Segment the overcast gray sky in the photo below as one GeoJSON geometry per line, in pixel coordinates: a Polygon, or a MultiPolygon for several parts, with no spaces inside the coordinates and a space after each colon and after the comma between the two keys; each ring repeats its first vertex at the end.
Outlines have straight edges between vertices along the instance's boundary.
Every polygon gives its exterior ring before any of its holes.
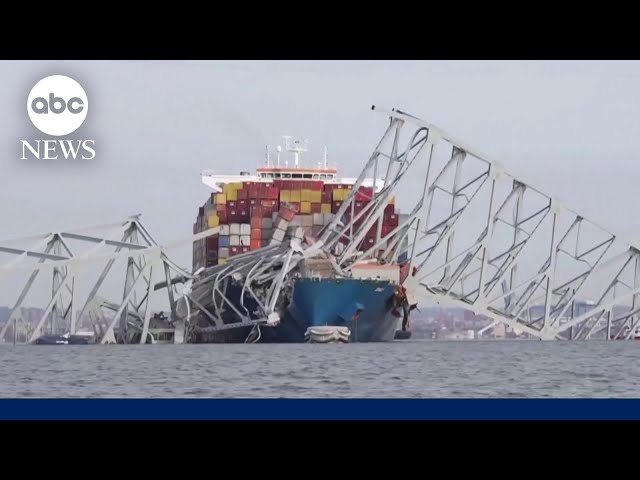
{"type": "MultiPolygon", "coordinates": [[[[138,212],[161,243],[189,236],[198,207],[209,194],[198,173],[207,167],[227,174],[254,168],[264,157],[265,143],[276,144],[284,133],[309,138],[313,154],[319,158],[322,145],[327,143],[331,161],[338,162],[345,174],[357,175],[388,122],[369,108],[373,104],[399,108],[440,125],[548,193],[556,195],[619,234],[640,234],[640,219],[636,213],[637,196],[636,182],[640,177],[640,62],[597,61],[434,61],[98,61],[0,62],[0,132],[0,239],[116,220],[138,212]],[[20,162],[20,139],[45,137],[33,128],[26,113],[26,97],[37,80],[50,74],[67,74],[83,84],[91,106],[84,126],[68,138],[96,139],[97,158],[92,161],[20,162]]],[[[190,247],[179,255],[180,262],[190,266],[190,247]]]]}

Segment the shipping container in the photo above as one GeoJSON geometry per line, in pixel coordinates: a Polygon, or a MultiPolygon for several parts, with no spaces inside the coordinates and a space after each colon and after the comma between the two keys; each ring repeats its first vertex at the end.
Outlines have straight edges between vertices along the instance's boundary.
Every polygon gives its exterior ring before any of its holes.
{"type": "Polygon", "coordinates": [[[211,228],[217,227],[219,224],[219,219],[218,215],[214,213],[208,216],[208,227],[211,228]]]}

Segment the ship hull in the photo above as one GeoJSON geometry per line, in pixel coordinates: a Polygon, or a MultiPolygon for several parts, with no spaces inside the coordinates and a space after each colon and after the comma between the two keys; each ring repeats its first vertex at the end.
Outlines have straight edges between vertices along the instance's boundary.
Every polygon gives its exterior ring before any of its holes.
{"type": "Polygon", "coordinates": [[[262,327],[261,342],[300,343],[305,342],[305,334],[308,328],[329,326],[340,327],[347,327],[351,333],[349,343],[388,342],[393,341],[396,331],[401,327],[401,319],[394,311],[392,300],[396,288],[391,282],[383,281],[352,279],[320,279],[302,278],[295,281],[291,302],[284,317],[277,327],[262,327]]]}

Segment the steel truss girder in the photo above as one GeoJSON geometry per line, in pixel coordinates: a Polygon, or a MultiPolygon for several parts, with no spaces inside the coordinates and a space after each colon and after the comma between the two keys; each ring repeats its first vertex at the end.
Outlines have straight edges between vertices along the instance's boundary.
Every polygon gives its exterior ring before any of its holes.
{"type": "MultiPolygon", "coordinates": [[[[170,278],[172,274],[176,275],[178,284],[193,280],[194,276],[169,259],[165,247],[158,245],[136,215],[116,223],[5,241],[6,245],[0,243],[0,253],[10,257],[8,261],[0,264],[0,280],[13,281],[12,274],[32,270],[11,311],[9,320],[0,329],[0,339],[4,338],[7,332],[19,317],[23,319],[21,309],[28,306],[29,298],[33,296],[35,280],[44,269],[44,275],[52,275],[51,295],[44,308],[32,327],[26,342],[32,343],[44,334],[57,333],[57,327],[70,335],[77,334],[78,322],[89,316],[98,343],[146,343],[152,327],[153,297],[158,289],[153,277],[159,272],[165,276],[165,286],[171,310],[175,311],[174,285],[177,281],[170,278]],[[120,259],[127,261],[122,299],[115,301],[107,300],[103,293],[105,279],[111,275],[115,262],[120,259]],[[78,291],[78,284],[88,284],[87,274],[90,266],[103,263],[104,267],[87,295],[81,298],[78,291]],[[107,230],[102,237],[94,232],[107,230]],[[73,250],[68,242],[75,242],[73,250]],[[43,330],[49,325],[48,331],[43,330]]],[[[211,229],[172,244],[171,248],[192,242],[216,233],[218,229],[211,229]]],[[[175,321],[175,316],[171,316],[170,322],[175,321]]]]}
{"type": "Polygon", "coordinates": [[[183,295],[183,302],[179,303],[178,317],[187,322],[193,317],[199,314],[206,323],[193,326],[189,332],[213,333],[231,329],[263,325],[269,326],[279,323],[278,304],[287,288],[291,273],[299,263],[310,256],[319,254],[320,243],[314,247],[304,248],[298,239],[287,239],[286,241],[230,258],[228,263],[206,269],[193,284],[191,291],[183,295]],[[229,288],[232,283],[240,293],[239,302],[229,296],[229,288]],[[253,309],[249,309],[248,301],[254,302],[253,309]]]}
{"type": "Polygon", "coordinates": [[[640,284],[638,253],[634,245],[623,241],[600,225],[507,171],[503,167],[438,127],[398,110],[387,111],[373,107],[389,118],[389,124],[353,187],[353,191],[322,234],[325,250],[335,252],[341,271],[348,271],[355,260],[382,257],[386,260],[397,260],[398,237],[409,239],[409,267],[416,272],[407,278],[405,285],[414,296],[462,307],[540,339],[632,338],[640,321],[638,299],[640,284]],[[396,193],[404,200],[408,200],[402,182],[422,178],[415,203],[408,203],[408,213],[390,233],[383,237],[379,226],[390,198],[396,193]],[[385,171],[384,185],[365,209],[355,213],[356,192],[366,177],[385,171]],[[374,244],[361,255],[356,254],[361,241],[378,224],[374,244]]]}

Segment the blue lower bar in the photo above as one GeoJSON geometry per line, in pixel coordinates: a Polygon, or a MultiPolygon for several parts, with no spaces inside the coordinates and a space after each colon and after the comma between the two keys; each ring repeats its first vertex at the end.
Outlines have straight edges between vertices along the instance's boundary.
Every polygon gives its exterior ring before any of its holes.
{"type": "Polygon", "coordinates": [[[430,419],[448,419],[467,420],[480,419],[571,420],[590,419],[613,420],[640,419],[640,399],[0,399],[0,419],[103,419],[107,420],[160,419],[188,420],[209,419],[308,419],[316,420],[379,419],[393,420],[430,419]]]}

